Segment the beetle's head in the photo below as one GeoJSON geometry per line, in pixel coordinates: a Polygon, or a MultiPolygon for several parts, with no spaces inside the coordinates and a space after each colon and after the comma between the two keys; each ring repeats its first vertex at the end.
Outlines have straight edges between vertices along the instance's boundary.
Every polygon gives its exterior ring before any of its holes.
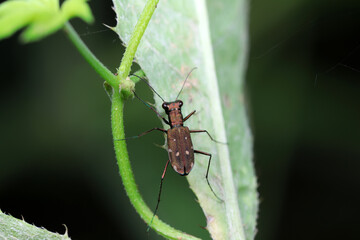
{"type": "Polygon", "coordinates": [[[166,113],[176,110],[181,110],[181,106],[182,108],[183,102],[181,100],[177,100],[173,102],[165,102],[162,104],[162,108],[164,109],[166,113]]]}

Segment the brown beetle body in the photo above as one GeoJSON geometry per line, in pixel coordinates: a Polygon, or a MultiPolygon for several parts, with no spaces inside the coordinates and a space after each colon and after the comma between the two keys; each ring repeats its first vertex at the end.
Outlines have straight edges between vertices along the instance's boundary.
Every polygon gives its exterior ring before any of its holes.
{"type": "Polygon", "coordinates": [[[194,152],[189,130],[188,127],[182,127],[176,127],[168,130],[167,135],[168,153],[170,162],[174,170],[181,175],[188,175],[193,167],[194,163],[194,152]]]}
{"type": "Polygon", "coordinates": [[[170,129],[154,128],[134,137],[140,137],[155,130],[165,133],[167,136],[168,154],[169,158],[165,165],[165,167],[161,179],[158,200],[153,216],[149,224],[148,229],[149,230],[151,224],[156,214],[160,201],[162,186],[168,164],[171,163],[172,168],[179,174],[183,176],[188,175],[194,166],[194,153],[205,155],[209,157],[207,170],[205,177],[209,187],[215,197],[222,201],[215,193],[210,184],[208,178],[209,171],[212,155],[209,153],[194,149],[190,133],[206,133],[214,143],[219,141],[214,140],[206,130],[191,130],[187,127],[183,126],[184,122],[192,116],[196,111],[194,110],[184,118],[181,112],[181,108],[183,104],[182,100],[177,100],[185,84],[185,83],[191,72],[190,72],[185,80],[181,89],[177,96],[176,100],[171,102],[165,102],[163,98],[144,80],[149,86],[163,101],[162,107],[168,117],[168,120],[162,116],[156,109],[146,103],[134,93],[135,98],[136,97],[146,105],[160,117],[166,124],[170,126],[170,129]]]}
{"type": "Polygon", "coordinates": [[[167,130],[167,139],[169,160],[174,170],[181,175],[188,175],[190,172],[194,164],[194,151],[189,128],[183,126],[184,119],[181,112],[181,108],[183,104],[182,100],[177,100],[173,102],[163,102],[162,106],[168,116],[169,122],[171,129],[167,130]]]}

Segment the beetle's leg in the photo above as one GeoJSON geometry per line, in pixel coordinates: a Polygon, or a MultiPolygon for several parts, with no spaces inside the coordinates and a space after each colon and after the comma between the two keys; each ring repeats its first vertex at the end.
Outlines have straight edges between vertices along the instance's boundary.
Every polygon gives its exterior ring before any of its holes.
{"type": "Polygon", "coordinates": [[[183,122],[184,122],[193,115],[196,111],[195,109],[194,111],[189,114],[184,118],[183,117],[183,122]]]}
{"type": "Polygon", "coordinates": [[[208,136],[209,136],[212,141],[216,142],[217,143],[226,144],[228,143],[218,141],[214,139],[213,138],[209,133],[207,130],[190,130],[190,133],[199,133],[206,132],[208,136]]]}
{"type": "Polygon", "coordinates": [[[140,134],[136,136],[129,137],[122,139],[117,139],[113,141],[119,141],[131,139],[138,138],[147,134],[155,130],[161,131],[165,133],[167,133],[167,130],[159,128],[155,128],[151,129],[140,134]]]}
{"type": "Polygon", "coordinates": [[[197,153],[202,154],[208,156],[209,156],[209,161],[206,174],[206,178],[208,185],[212,192],[215,196],[215,197],[221,201],[224,201],[219,197],[218,197],[216,193],[214,191],[210,184],[208,179],[208,175],[210,167],[211,162],[212,154],[197,150],[194,150],[194,153],[197,153]]]}
{"type": "Polygon", "coordinates": [[[147,231],[149,231],[154,218],[157,212],[159,206],[162,189],[162,186],[165,175],[168,165],[170,161],[169,159],[166,164],[161,178],[160,187],[159,191],[157,204],[152,218],[148,226],[147,231]]]}

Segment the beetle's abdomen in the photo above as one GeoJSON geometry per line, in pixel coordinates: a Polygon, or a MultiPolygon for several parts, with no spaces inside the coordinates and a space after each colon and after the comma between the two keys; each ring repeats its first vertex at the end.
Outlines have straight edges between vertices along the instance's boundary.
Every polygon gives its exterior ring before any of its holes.
{"type": "Polygon", "coordinates": [[[185,175],[189,174],[194,164],[194,152],[190,134],[188,127],[174,127],[176,128],[169,129],[167,133],[168,152],[169,156],[170,162],[174,170],[181,175],[185,175]]]}

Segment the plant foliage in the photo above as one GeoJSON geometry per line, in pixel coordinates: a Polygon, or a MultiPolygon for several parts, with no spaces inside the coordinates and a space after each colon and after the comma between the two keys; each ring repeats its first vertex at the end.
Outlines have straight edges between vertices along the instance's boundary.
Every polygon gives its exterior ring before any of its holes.
{"type": "Polygon", "coordinates": [[[87,0],[67,0],[62,4],[60,9],[59,0],[10,0],[0,4],[0,40],[9,37],[22,28],[26,27],[26,28],[19,38],[24,42],[30,42],[39,40],[55,32],[64,26],[64,25],[70,18],[79,17],[88,23],[93,22],[93,17],[90,9],[87,3],[87,0]]]}

